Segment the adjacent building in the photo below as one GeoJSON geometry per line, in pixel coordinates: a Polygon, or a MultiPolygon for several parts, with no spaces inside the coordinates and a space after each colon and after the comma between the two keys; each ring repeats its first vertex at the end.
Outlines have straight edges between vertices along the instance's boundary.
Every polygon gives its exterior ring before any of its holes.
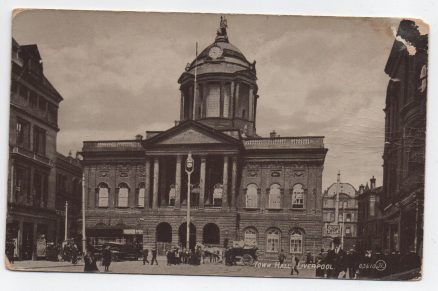
{"type": "Polygon", "coordinates": [[[383,229],[383,239],[382,246],[384,250],[405,252],[412,251],[422,255],[424,192],[425,152],[426,109],[427,84],[428,36],[411,20],[403,20],[400,24],[397,32],[397,36],[386,65],[385,71],[390,78],[387,91],[385,113],[385,134],[383,188],[380,202],[382,211],[383,229]]]}
{"type": "Polygon", "coordinates": [[[380,201],[383,189],[382,186],[376,188],[376,180],[373,176],[370,180],[369,187],[367,182],[365,187],[364,185],[359,185],[359,191],[357,196],[358,204],[358,245],[361,250],[371,250],[379,252],[382,250],[382,236],[383,230],[381,205],[380,201]]]}
{"type": "MultiPolygon", "coordinates": [[[[44,255],[44,250],[36,246],[42,246],[48,241],[54,242],[61,238],[59,227],[62,218],[57,206],[57,166],[63,158],[56,150],[56,144],[58,129],[58,113],[59,103],[64,99],[43,74],[43,63],[36,45],[19,45],[13,38],[12,43],[12,59],[9,144],[8,196],[7,227],[7,238],[15,243],[16,256],[22,259],[29,259],[44,255]]],[[[77,163],[74,173],[80,177],[80,167],[77,163]]]]}
{"type": "Polygon", "coordinates": [[[357,232],[358,204],[356,199],[357,195],[357,190],[349,183],[342,183],[340,177],[340,173],[338,173],[337,182],[333,183],[326,191],[324,191],[322,207],[323,213],[323,222],[324,226],[322,230],[323,240],[323,246],[326,250],[332,247],[332,240],[335,236],[341,238],[342,244],[344,249],[348,250],[356,247],[357,241],[357,232]]]}
{"type": "Polygon", "coordinates": [[[203,50],[185,69],[178,81],[180,85],[180,117],[175,126],[165,131],[147,131],[145,137],[140,135],[131,140],[85,141],[82,149],[86,194],[86,216],[87,236],[91,243],[97,244],[110,240],[140,243],[146,248],[157,246],[160,253],[171,246],[186,246],[186,227],[187,193],[190,188],[191,218],[189,228],[190,248],[198,241],[208,245],[223,246],[233,240],[244,240],[247,245],[254,245],[259,248],[262,258],[276,260],[280,250],[300,256],[308,252],[316,252],[321,246],[322,230],[322,174],[326,151],[322,136],[281,137],[273,131],[269,137],[261,137],[256,134],[256,111],[259,100],[255,62],[249,62],[240,50],[228,40],[226,20],[222,19],[214,42],[203,50]],[[189,183],[184,167],[189,151],[193,157],[195,166],[189,183]]]}

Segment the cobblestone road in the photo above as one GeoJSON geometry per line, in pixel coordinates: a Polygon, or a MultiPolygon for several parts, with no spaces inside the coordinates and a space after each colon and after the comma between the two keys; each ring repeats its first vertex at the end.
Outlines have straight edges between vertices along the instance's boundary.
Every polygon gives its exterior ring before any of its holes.
{"type": "MultiPolygon", "coordinates": [[[[254,266],[245,266],[241,265],[235,266],[227,266],[217,263],[208,263],[197,266],[187,265],[175,265],[167,266],[165,257],[159,257],[158,260],[159,265],[143,265],[141,261],[135,261],[113,262],[110,267],[110,273],[152,274],[192,275],[208,275],[231,276],[244,276],[267,277],[282,277],[297,278],[297,275],[291,276],[290,273],[291,269],[287,268],[279,268],[274,264],[270,264],[254,266]]],[[[13,264],[11,269],[15,270],[30,271],[35,271],[74,272],[82,272],[84,267],[81,261],[76,265],[66,262],[34,261],[18,261],[13,264]]],[[[299,277],[303,278],[314,278],[315,271],[307,269],[299,269],[300,273],[299,277]]],[[[103,274],[103,267],[99,265],[99,268],[103,274]]]]}

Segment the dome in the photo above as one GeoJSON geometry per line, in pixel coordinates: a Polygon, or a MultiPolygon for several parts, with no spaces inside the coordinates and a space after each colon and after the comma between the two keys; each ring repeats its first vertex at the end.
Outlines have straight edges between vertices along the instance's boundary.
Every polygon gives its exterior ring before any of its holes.
{"type": "Polygon", "coordinates": [[[239,130],[244,136],[255,136],[255,118],[257,93],[258,89],[256,79],[255,61],[251,64],[239,49],[229,42],[227,34],[227,25],[225,17],[221,17],[220,25],[214,42],[202,50],[192,62],[188,64],[177,82],[180,84],[181,100],[180,120],[194,119],[218,130],[239,130]]]}
{"type": "MultiPolygon", "coordinates": [[[[256,79],[255,62],[250,63],[241,51],[234,45],[230,43],[227,35],[226,24],[225,27],[220,27],[217,32],[217,35],[214,42],[202,50],[200,54],[190,63],[187,66],[184,74],[194,75],[196,66],[198,76],[208,73],[230,73],[232,74],[241,71],[246,71],[254,79],[256,79]]],[[[221,24],[222,26],[222,19],[221,24]]]]}

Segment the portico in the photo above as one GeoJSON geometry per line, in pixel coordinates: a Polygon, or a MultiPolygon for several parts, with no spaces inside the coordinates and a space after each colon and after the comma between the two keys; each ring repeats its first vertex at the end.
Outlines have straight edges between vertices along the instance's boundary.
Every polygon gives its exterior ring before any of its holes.
{"type": "Polygon", "coordinates": [[[239,144],[232,144],[237,140],[220,132],[212,132],[205,126],[194,121],[187,121],[144,142],[146,150],[145,165],[145,201],[151,201],[145,205],[145,211],[156,210],[163,208],[172,208],[176,209],[185,208],[187,204],[187,176],[184,171],[183,166],[190,150],[195,162],[195,167],[191,180],[191,208],[196,209],[210,208],[229,209],[236,209],[236,202],[239,144]],[[190,139],[191,144],[183,143],[186,138],[190,139]],[[193,145],[193,140],[199,141],[193,145]]]}

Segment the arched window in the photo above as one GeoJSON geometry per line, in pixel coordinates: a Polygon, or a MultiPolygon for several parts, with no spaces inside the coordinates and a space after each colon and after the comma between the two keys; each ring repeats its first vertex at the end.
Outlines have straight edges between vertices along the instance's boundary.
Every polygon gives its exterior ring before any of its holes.
{"type": "Polygon", "coordinates": [[[97,198],[97,206],[100,207],[108,207],[109,205],[109,190],[108,185],[104,183],[100,183],[97,188],[96,190],[97,198]]]}
{"type": "Polygon", "coordinates": [[[244,241],[244,244],[247,246],[257,246],[257,231],[256,229],[251,227],[252,228],[249,228],[245,229],[243,237],[244,241]]]}
{"type": "Polygon", "coordinates": [[[245,195],[246,201],[246,208],[257,208],[258,206],[258,192],[257,194],[258,188],[256,184],[250,184],[247,186],[246,193],[246,197],[245,195]]]}
{"type": "Polygon", "coordinates": [[[276,209],[282,208],[281,207],[281,196],[280,185],[276,184],[274,184],[270,186],[269,195],[269,208],[276,209]]]}
{"type": "Polygon", "coordinates": [[[169,206],[175,206],[176,194],[176,188],[174,184],[172,184],[171,186],[170,184],[169,197],[169,206]]]}
{"type": "Polygon", "coordinates": [[[291,233],[290,238],[290,253],[297,254],[301,254],[303,251],[303,236],[302,232],[298,230],[295,230],[291,233]]]}
{"type": "Polygon", "coordinates": [[[214,186],[213,197],[213,206],[218,207],[222,206],[223,192],[223,185],[218,183],[214,186]]]}
{"type": "Polygon", "coordinates": [[[138,189],[137,203],[137,207],[144,207],[145,205],[145,185],[144,183],[140,183],[138,189]]]}
{"type": "Polygon", "coordinates": [[[266,252],[279,252],[280,248],[281,234],[279,230],[277,229],[269,229],[266,236],[266,252]]]}
{"type": "Polygon", "coordinates": [[[128,207],[129,188],[127,184],[125,183],[121,183],[120,185],[119,183],[117,198],[117,206],[120,207],[128,207]]]}
{"type": "Polygon", "coordinates": [[[293,186],[292,195],[292,208],[299,209],[305,208],[304,207],[304,192],[303,185],[301,184],[297,184],[293,186]]]}
{"type": "Polygon", "coordinates": [[[203,243],[206,244],[214,244],[219,245],[220,243],[220,232],[219,228],[216,224],[212,223],[209,223],[205,225],[203,229],[203,243]]]}

